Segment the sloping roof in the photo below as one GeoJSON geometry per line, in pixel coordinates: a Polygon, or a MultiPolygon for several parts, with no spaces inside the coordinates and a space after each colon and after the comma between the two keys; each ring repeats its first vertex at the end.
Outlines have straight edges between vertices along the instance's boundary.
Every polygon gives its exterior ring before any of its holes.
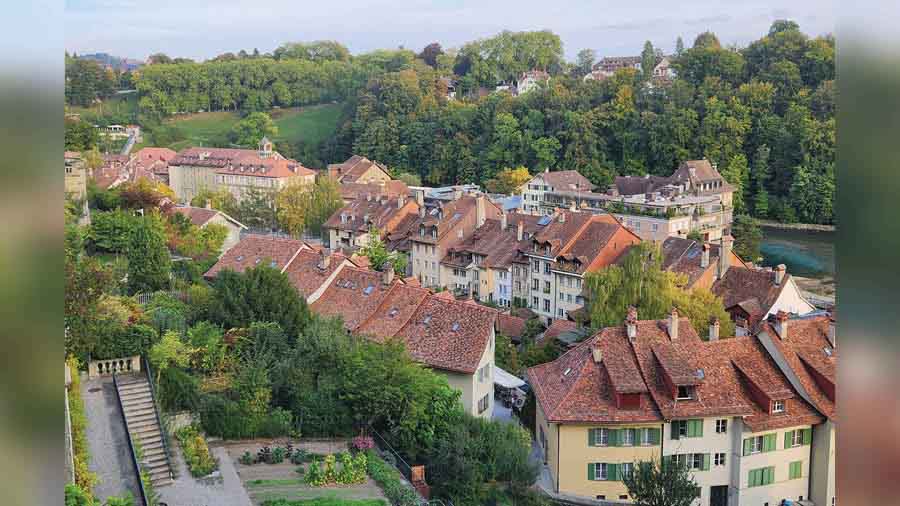
{"type": "Polygon", "coordinates": [[[774,345],[778,349],[808,395],[817,410],[830,419],[834,419],[836,414],[836,403],[830,396],[834,392],[827,392],[816,380],[815,374],[820,375],[832,384],[836,385],[836,372],[838,356],[838,350],[828,339],[830,315],[820,312],[788,319],[788,339],[781,339],[770,323],[766,321],[761,325],[760,333],[765,332],[774,345]]]}
{"type": "Polygon", "coordinates": [[[353,331],[374,313],[386,296],[391,287],[383,283],[383,276],[380,272],[351,267],[345,267],[310,307],[315,312],[325,316],[339,316],[343,319],[344,327],[349,331],[353,331]]]}
{"type": "Polygon", "coordinates": [[[349,201],[370,195],[377,197],[384,196],[395,198],[399,196],[407,196],[409,193],[409,189],[403,181],[397,180],[393,180],[380,184],[372,182],[368,183],[344,182],[339,185],[339,189],[342,199],[349,201]]]}
{"type": "Polygon", "coordinates": [[[303,249],[297,254],[284,271],[291,283],[304,298],[310,295],[322,286],[328,278],[347,258],[339,252],[331,253],[327,267],[323,264],[323,253],[308,249],[303,249]]]}
{"type": "Polygon", "coordinates": [[[333,213],[322,227],[329,229],[344,230],[359,232],[366,232],[371,227],[379,228],[384,234],[392,231],[394,227],[390,226],[393,220],[402,220],[405,215],[412,214],[417,210],[418,206],[415,202],[401,197],[389,198],[366,195],[351,202],[333,213]]]}
{"type": "Polygon", "coordinates": [[[282,269],[300,249],[306,247],[302,241],[293,239],[254,234],[248,234],[243,236],[237,244],[223,254],[221,258],[205,273],[203,277],[212,278],[223,270],[228,269],[241,273],[248,268],[262,264],[265,259],[274,268],[282,269]]]}
{"type": "Polygon", "coordinates": [[[258,150],[246,149],[191,147],[181,151],[169,161],[169,165],[178,166],[198,166],[215,168],[217,173],[272,178],[287,178],[297,176],[308,176],[317,174],[314,170],[305,167],[299,162],[285,158],[276,151],[263,158],[258,150]]]}
{"type": "Polygon", "coordinates": [[[543,333],[542,340],[553,339],[558,339],[560,335],[566,332],[570,332],[576,330],[578,326],[575,322],[561,319],[554,319],[549,326],[543,333]]]}
{"type": "Polygon", "coordinates": [[[501,230],[501,221],[489,219],[481,226],[476,229],[460,243],[450,249],[441,264],[464,266],[469,263],[460,265],[457,259],[460,253],[467,255],[477,254],[484,257],[482,266],[492,268],[508,268],[518,252],[519,243],[516,229],[508,224],[505,230],[501,230]]]}
{"type": "Polygon", "coordinates": [[[554,361],[529,368],[527,374],[537,399],[548,421],[555,422],[586,423],[590,422],[615,423],[647,422],[660,420],[661,415],[647,392],[637,392],[640,398],[640,407],[636,409],[617,409],[615,386],[609,373],[610,366],[609,357],[614,361],[612,367],[615,377],[628,383],[620,383],[627,390],[639,381],[640,376],[620,378],[617,372],[628,368],[637,369],[633,356],[621,336],[598,333],[569,350],[554,361]],[[592,347],[599,347],[604,357],[599,364],[593,360],[592,347]]]}
{"type": "Polygon", "coordinates": [[[524,333],[526,321],[525,319],[515,316],[502,313],[498,315],[498,330],[500,334],[517,339],[524,333]]]}
{"type": "Polygon", "coordinates": [[[397,337],[403,339],[411,355],[414,359],[436,368],[446,370],[471,374],[475,372],[493,333],[497,311],[480,305],[473,305],[432,296],[427,298],[419,307],[404,327],[397,333],[397,337]]]}
{"type": "Polygon", "coordinates": [[[730,267],[722,278],[714,283],[711,290],[715,295],[721,297],[725,308],[727,309],[739,304],[744,309],[760,307],[759,314],[751,314],[752,318],[757,319],[765,315],[776,301],[784,288],[788,283],[790,275],[786,273],[780,285],[775,285],[775,272],[771,270],[737,267],[730,267]],[[752,299],[756,299],[756,303],[752,303],[752,299]]]}
{"type": "Polygon", "coordinates": [[[357,181],[365,172],[374,167],[390,176],[384,166],[367,158],[357,155],[352,155],[349,159],[342,163],[328,165],[328,174],[342,183],[352,183],[357,181]]]}
{"type": "Polygon", "coordinates": [[[590,181],[575,170],[564,170],[562,171],[546,171],[537,175],[556,190],[577,190],[588,191],[596,188],[590,181]]]}
{"type": "Polygon", "coordinates": [[[216,216],[221,215],[227,220],[233,223],[240,228],[246,229],[247,227],[226,214],[214,209],[209,209],[201,207],[185,206],[173,206],[168,208],[169,212],[176,212],[185,216],[190,219],[191,223],[201,228],[216,216]]]}
{"type": "Polygon", "coordinates": [[[394,283],[392,287],[372,314],[357,327],[356,332],[366,336],[375,341],[382,342],[395,335],[403,328],[414,314],[418,308],[430,294],[429,290],[416,286],[398,283],[394,283]]]}
{"type": "Polygon", "coordinates": [[[669,183],[669,178],[665,177],[650,175],[645,176],[616,176],[613,185],[616,189],[619,195],[636,195],[643,194],[654,191],[658,188],[664,186],[669,183]]]}

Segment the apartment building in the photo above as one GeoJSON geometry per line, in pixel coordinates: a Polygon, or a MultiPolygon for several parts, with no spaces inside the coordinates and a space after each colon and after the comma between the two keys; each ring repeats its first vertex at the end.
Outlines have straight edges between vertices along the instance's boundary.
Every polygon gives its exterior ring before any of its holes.
{"type": "Polygon", "coordinates": [[[548,325],[555,319],[566,319],[569,312],[584,306],[583,293],[585,275],[610,265],[631,246],[640,242],[640,237],[624,228],[612,215],[595,215],[574,210],[557,210],[554,214],[540,217],[536,231],[521,248],[513,269],[513,284],[518,283],[519,290],[512,290],[518,304],[525,304],[548,325]]]}
{"type": "Polygon", "coordinates": [[[549,192],[589,192],[595,188],[593,184],[578,172],[574,170],[556,171],[552,172],[547,169],[542,173],[537,174],[521,188],[522,202],[522,209],[525,213],[542,215],[553,214],[554,206],[546,204],[545,195],[549,192]]]}
{"type": "Polygon", "coordinates": [[[82,158],[79,152],[64,151],[64,161],[65,177],[64,188],[66,196],[70,196],[75,199],[82,200],[86,198],[87,194],[87,185],[88,171],[82,158]]]}
{"type": "MultiPolygon", "coordinates": [[[[605,328],[552,363],[528,369],[538,403],[536,434],[540,445],[542,431],[561,432],[554,424],[574,425],[556,415],[546,416],[547,412],[555,413],[557,403],[588,402],[578,413],[582,418],[594,417],[598,426],[621,424],[621,413],[594,406],[596,398],[621,389],[615,385],[629,383],[629,392],[641,392],[657,419],[642,419],[660,428],[659,452],[663,462],[688,466],[701,494],[695,504],[706,506],[781,504],[781,500],[809,500],[813,428],[824,420],[817,410],[795,391],[757,338],[749,336],[719,339],[717,322],[711,322],[708,340],[701,340],[687,319],[680,318],[675,309],[666,320],[637,320],[637,312],[632,308],[623,326],[605,328]],[[593,352],[595,363],[605,363],[606,375],[572,366],[576,357],[593,352]],[[604,349],[597,344],[614,342],[616,347],[604,349]],[[605,387],[601,382],[608,377],[614,388],[605,387]]],[[[557,484],[554,492],[589,499],[610,499],[600,488],[584,488],[575,472],[577,465],[585,465],[584,448],[554,447],[548,443],[549,451],[562,462],[575,462],[568,470],[547,465],[557,484]],[[557,457],[553,451],[571,451],[557,457]]],[[[608,461],[619,458],[619,449],[607,446],[590,460],[608,461]]],[[[600,438],[620,442],[623,436],[610,430],[600,438]]],[[[645,414],[637,401],[630,405],[633,414],[645,414]]],[[[635,435],[625,435],[625,443],[633,445],[635,435]]],[[[617,471],[626,462],[617,461],[617,471]]]]}
{"type": "Polygon", "coordinates": [[[327,176],[342,184],[349,183],[364,184],[384,184],[391,181],[392,179],[385,166],[377,162],[372,161],[367,158],[357,155],[353,155],[347,161],[337,164],[330,164],[327,168],[327,176]]]}
{"type": "Polygon", "coordinates": [[[243,149],[192,147],[181,151],[169,161],[168,171],[169,183],[179,201],[188,203],[203,189],[215,190],[223,188],[231,192],[240,201],[249,190],[276,191],[289,184],[313,184],[317,173],[294,160],[287,159],[272,149],[272,143],[264,137],[260,142],[258,150],[243,149]]]}
{"type": "Polygon", "coordinates": [[[203,228],[211,224],[221,225],[227,230],[227,234],[220,251],[222,253],[230,249],[239,242],[242,231],[249,228],[225,213],[208,207],[178,206],[171,206],[163,208],[166,214],[177,213],[183,215],[194,225],[200,228],[203,228]]]}
{"type": "MultiPolygon", "coordinates": [[[[427,209],[423,204],[418,207],[419,217],[410,226],[408,235],[411,271],[412,276],[416,277],[424,287],[446,287],[450,281],[445,278],[440,264],[452,247],[461,243],[476,229],[483,225],[487,219],[500,220],[501,210],[482,195],[475,196],[465,195],[456,200],[440,204],[427,209]]],[[[419,192],[416,199],[422,201],[423,194],[419,192]]]]}
{"type": "Polygon", "coordinates": [[[323,225],[323,234],[327,239],[327,246],[333,249],[356,249],[366,246],[370,240],[370,235],[374,229],[379,231],[381,240],[395,232],[407,219],[411,219],[417,214],[419,207],[417,202],[402,195],[390,198],[382,194],[364,194],[335,212],[323,225]]]}

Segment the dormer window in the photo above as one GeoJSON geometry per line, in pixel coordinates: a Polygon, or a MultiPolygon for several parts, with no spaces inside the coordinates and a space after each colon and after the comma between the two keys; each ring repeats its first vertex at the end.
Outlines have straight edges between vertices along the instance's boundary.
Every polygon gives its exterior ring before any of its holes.
{"type": "Polygon", "coordinates": [[[783,413],[785,410],[784,400],[777,400],[772,402],[772,413],[774,414],[779,413],[783,413]]]}
{"type": "Polygon", "coordinates": [[[694,395],[694,387],[690,386],[678,386],[676,400],[688,400],[693,399],[694,395]]]}

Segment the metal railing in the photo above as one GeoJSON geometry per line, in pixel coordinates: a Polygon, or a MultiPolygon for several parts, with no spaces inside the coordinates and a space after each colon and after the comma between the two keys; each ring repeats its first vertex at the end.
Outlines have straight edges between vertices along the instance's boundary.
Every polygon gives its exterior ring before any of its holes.
{"type": "Polygon", "coordinates": [[[412,468],[388,442],[376,431],[370,427],[368,430],[373,435],[373,439],[376,445],[383,454],[390,454],[394,463],[394,467],[409,481],[411,481],[412,468]]]}
{"type": "Polygon", "coordinates": [[[154,412],[160,432],[160,436],[169,471],[170,478],[175,480],[172,463],[172,457],[168,445],[168,432],[162,422],[160,415],[161,410],[155,390],[154,379],[151,366],[147,358],[141,355],[141,359],[146,373],[152,400],[153,400],[154,412]]]}
{"type": "Polygon", "coordinates": [[[125,409],[119,394],[119,389],[118,385],[117,374],[113,372],[113,384],[122,419],[122,423],[125,428],[127,436],[127,440],[134,467],[137,474],[140,495],[143,505],[149,504],[147,492],[145,488],[143,479],[142,468],[137,456],[132,437],[125,415],[125,409]]]}

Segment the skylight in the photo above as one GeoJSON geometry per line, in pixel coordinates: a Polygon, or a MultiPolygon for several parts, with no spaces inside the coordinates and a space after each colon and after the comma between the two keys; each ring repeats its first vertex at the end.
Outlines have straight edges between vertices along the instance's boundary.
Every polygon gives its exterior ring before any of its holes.
{"type": "Polygon", "coordinates": [[[455,332],[459,330],[460,326],[458,322],[454,322],[452,325],[451,330],[455,332]]]}
{"type": "Polygon", "coordinates": [[[701,368],[702,369],[697,369],[696,373],[696,377],[701,380],[705,378],[705,373],[703,369],[701,368]]]}
{"type": "Polygon", "coordinates": [[[551,216],[545,216],[547,215],[543,216],[538,220],[537,224],[541,226],[545,226],[551,222],[552,218],[551,216]]]}
{"type": "Polygon", "coordinates": [[[372,293],[374,289],[374,285],[372,284],[370,284],[364,289],[363,294],[367,296],[371,294],[372,293]]]}
{"type": "Polygon", "coordinates": [[[430,322],[432,317],[430,316],[432,315],[426,315],[422,322],[426,325],[428,325],[430,322]]]}
{"type": "Polygon", "coordinates": [[[567,376],[571,371],[571,368],[566,368],[564,372],[563,371],[563,376],[567,376]]]}
{"type": "Polygon", "coordinates": [[[831,357],[833,353],[832,349],[831,348],[826,346],[826,347],[823,348],[823,352],[827,355],[825,356],[831,357]]]}
{"type": "Polygon", "coordinates": [[[236,260],[240,262],[241,261],[245,258],[244,257],[243,255],[238,255],[240,256],[237,256],[236,260]]]}
{"type": "Polygon", "coordinates": [[[395,317],[399,312],[398,308],[395,307],[391,309],[388,314],[389,317],[395,317]]]}
{"type": "Polygon", "coordinates": [[[258,265],[261,261],[262,259],[261,258],[257,258],[255,261],[255,264],[258,265]]]}

